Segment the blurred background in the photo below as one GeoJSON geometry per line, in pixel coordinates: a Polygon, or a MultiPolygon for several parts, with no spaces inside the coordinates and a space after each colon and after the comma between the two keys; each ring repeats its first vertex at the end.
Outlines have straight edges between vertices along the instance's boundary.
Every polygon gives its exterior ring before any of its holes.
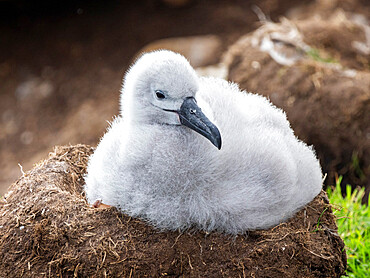
{"type": "Polygon", "coordinates": [[[127,1],[35,1],[0,0],[0,196],[25,171],[47,156],[54,146],[83,143],[96,146],[113,116],[118,114],[119,92],[123,75],[136,56],[144,50],[167,48],[184,53],[195,67],[202,67],[202,71],[236,81],[246,90],[265,95],[274,103],[285,110],[298,137],[315,147],[326,175],[325,183],[331,186],[340,175],[345,183],[364,186],[369,193],[370,89],[370,3],[366,0],[274,0],[149,0],[127,1]],[[291,61],[277,61],[263,45],[266,40],[272,43],[273,51],[281,51],[282,58],[291,58],[291,61]]]}

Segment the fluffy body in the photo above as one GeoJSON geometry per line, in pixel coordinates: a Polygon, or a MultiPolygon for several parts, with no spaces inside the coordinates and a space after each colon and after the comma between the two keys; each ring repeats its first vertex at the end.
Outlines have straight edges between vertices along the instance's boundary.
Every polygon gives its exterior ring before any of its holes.
{"type": "Polygon", "coordinates": [[[231,234],[243,233],[248,230],[269,228],[286,220],[315,197],[320,192],[322,185],[322,175],[320,166],[313,149],[295,137],[284,112],[274,106],[265,98],[258,95],[240,91],[237,85],[220,79],[198,77],[183,56],[166,51],[144,55],[131,69],[126,76],[122,90],[121,115],[114,120],[89,161],[85,190],[89,203],[100,199],[106,204],[118,207],[122,211],[134,217],[140,217],[160,229],[171,230],[196,228],[208,231],[215,230],[231,234]],[[175,92],[174,100],[181,96],[182,92],[194,96],[205,115],[219,128],[222,138],[222,147],[219,151],[205,138],[187,127],[176,124],[174,118],[165,120],[166,116],[141,100],[141,94],[150,94],[153,82],[162,82],[161,86],[167,86],[166,90],[175,92]],[[167,61],[165,66],[175,68],[164,76],[151,71],[151,63],[158,64],[158,59],[167,61]]]}

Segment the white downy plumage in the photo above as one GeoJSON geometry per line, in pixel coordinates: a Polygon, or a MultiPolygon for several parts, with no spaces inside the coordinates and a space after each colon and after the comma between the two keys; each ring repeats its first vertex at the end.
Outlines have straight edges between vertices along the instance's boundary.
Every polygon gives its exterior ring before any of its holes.
{"type": "Polygon", "coordinates": [[[118,207],[123,212],[146,220],[157,228],[170,230],[196,228],[208,231],[215,230],[231,234],[243,233],[248,230],[269,228],[286,220],[315,197],[320,192],[322,185],[322,175],[319,163],[312,148],[296,138],[283,111],[275,107],[265,97],[240,91],[237,85],[220,79],[198,77],[184,56],[164,50],[145,54],[131,67],[124,79],[121,100],[121,115],[114,120],[89,161],[85,190],[89,203],[99,199],[106,204],[118,207]]]}

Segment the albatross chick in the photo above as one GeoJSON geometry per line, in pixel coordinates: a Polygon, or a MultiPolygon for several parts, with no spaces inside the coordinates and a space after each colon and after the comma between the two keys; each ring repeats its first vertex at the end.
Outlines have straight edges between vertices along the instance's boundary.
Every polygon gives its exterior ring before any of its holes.
{"type": "Polygon", "coordinates": [[[199,77],[184,57],[169,51],[163,50],[144,54],[129,70],[124,79],[121,97],[121,113],[112,123],[89,161],[85,190],[88,201],[92,203],[99,200],[108,205],[115,206],[128,215],[144,219],[159,229],[168,230],[195,228],[210,231],[214,230],[231,234],[243,233],[248,230],[269,228],[286,220],[315,197],[320,192],[322,185],[322,175],[320,166],[313,149],[295,137],[284,112],[274,106],[265,98],[258,95],[240,91],[237,85],[221,79],[199,77]]]}

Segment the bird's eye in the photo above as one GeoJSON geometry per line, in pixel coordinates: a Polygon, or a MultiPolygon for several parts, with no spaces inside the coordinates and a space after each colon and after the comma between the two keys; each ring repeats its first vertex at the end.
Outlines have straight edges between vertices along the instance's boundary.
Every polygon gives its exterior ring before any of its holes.
{"type": "Polygon", "coordinates": [[[156,90],[155,93],[157,98],[160,99],[160,100],[165,98],[165,93],[164,95],[163,91],[159,90],[156,90]]]}

